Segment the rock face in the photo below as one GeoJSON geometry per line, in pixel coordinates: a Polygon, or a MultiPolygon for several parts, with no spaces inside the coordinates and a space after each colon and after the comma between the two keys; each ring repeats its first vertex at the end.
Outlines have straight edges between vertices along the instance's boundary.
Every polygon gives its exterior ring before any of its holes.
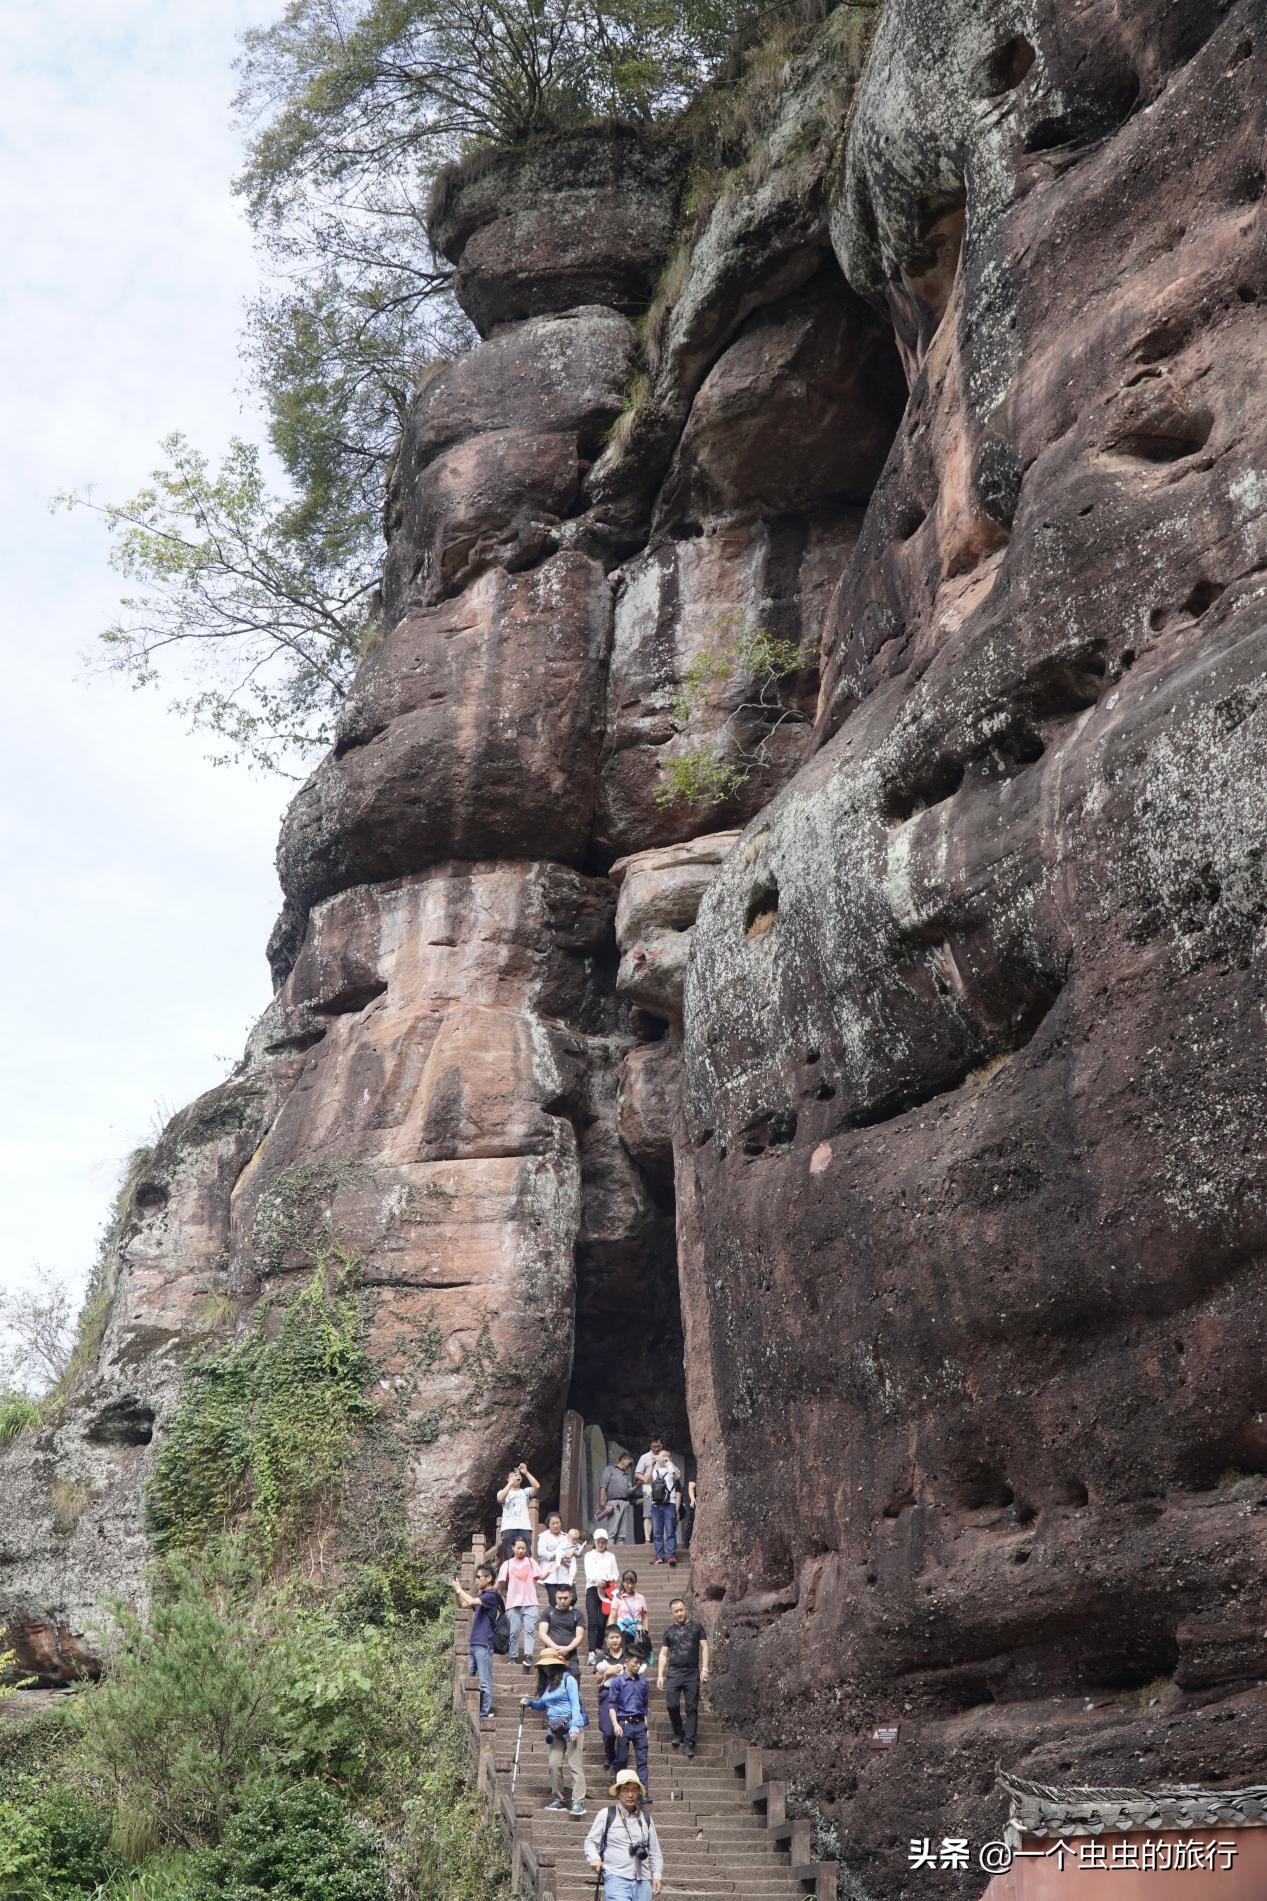
{"type": "Polygon", "coordinates": [[[685,990],[687,1127],[678,1162],[692,1427],[711,1486],[700,1529],[721,1607],[729,1708],[788,1747],[817,1786],[841,1794],[851,1842],[884,1850],[863,1876],[877,1894],[903,1892],[906,1835],[996,1834],[985,1792],[997,1759],[1035,1778],[1108,1784],[1250,1771],[1267,1744],[1263,1643],[1246,1589],[1263,1559],[1262,1359],[1267,1342],[1262,1011],[1267,515],[1263,418],[1263,22],[1247,6],[972,7],[897,0],[887,8],[854,124],[833,234],[854,284],[888,303],[913,382],[907,415],[829,614],[815,756],[752,824],[703,901],[685,990]],[[901,1720],[896,1749],[868,1748],[873,1724],[901,1720]],[[735,1577],[733,1523],[756,1524],[735,1577]]]}
{"type": "MultiPolygon", "coordinates": [[[[552,1467],[565,1405],[621,1440],[691,1441],[701,1472],[695,1575],[716,1642],[716,1700],[837,1823],[859,1896],[907,1894],[909,1837],[996,1835],[995,1762],[1041,1782],[1254,1781],[1267,1743],[1259,1577],[1267,1534],[1263,983],[1267,512],[1262,21],[1251,0],[888,0],[856,100],[866,21],[840,8],[790,53],[748,161],[684,199],[686,161],[675,141],[608,126],[456,169],[437,189],[431,227],[486,342],[420,388],[392,476],[382,639],[363,662],[335,745],[291,807],[278,857],[287,903],[271,951],[281,986],[232,1079],[175,1120],[134,1192],[102,1353],[54,1425],[6,1456],[0,1610],[46,1680],[75,1669],[111,1591],[139,1588],[144,1482],[192,1352],[242,1327],[334,1246],[359,1262],[382,1416],[407,1452],[399,1517],[411,1536],[487,1524],[492,1491],[512,1454],[552,1467]],[[683,791],[683,766],[725,768],[712,800],[683,791]],[[785,655],[771,677],[756,637],[785,655]]],[[[945,1872],[946,1893],[980,1894],[985,1874],[945,1872]]]]}

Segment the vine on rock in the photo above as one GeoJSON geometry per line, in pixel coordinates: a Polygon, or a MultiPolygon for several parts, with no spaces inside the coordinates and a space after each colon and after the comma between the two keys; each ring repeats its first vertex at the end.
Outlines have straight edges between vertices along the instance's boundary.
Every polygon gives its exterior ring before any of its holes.
{"type": "Polygon", "coordinates": [[[365,1395],[371,1376],[361,1302],[354,1285],[356,1263],[348,1256],[322,1258],[310,1278],[292,1293],[263,1307],[250,1334],[190,1363],[181,1404],[157,1458],[147,1500],[150,1530],[160,1551],[195,1551],[226,1530],[245,1521],[269,1553],[292,1548],[337,1493],[358,1430],[374,1420],[376,1410],[365,1395]]]}

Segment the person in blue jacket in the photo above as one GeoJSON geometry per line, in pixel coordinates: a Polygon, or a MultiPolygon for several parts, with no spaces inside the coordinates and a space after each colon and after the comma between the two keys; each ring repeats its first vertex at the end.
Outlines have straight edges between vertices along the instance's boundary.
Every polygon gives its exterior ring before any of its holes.
{"type": "Polygon", "coordinates": [[[539,1696],[521,1698],[523,1705],[543,1712],[546,1718],[551,1798],[545,1807],[555,1810],[568,1810],[568,1804],[563,1796],[562,1771],[566,1760],[571,1780],[571,1816],[585,1816],[586,1780],[583,1761],[583,1734],[588,1722],[581,1700],[578,1686],[568,1667],[568,1660],[556,1650],[546,1648],[539,1657],[539,1671],[543,1683],[539,1696]]]}
{"type": "MultiPolygon", "coordinates": [[[[629,1748],[632,1743],[639,1778],[645,1791],[647,1780],[649,1689],[642,1672],[642,1658],[629,1648],[624,1659],[625,1673],[615,1681],[611,1696],[611,1726],[615,1738],[614,1759],[617,1770],[627,1765],[629,1748]]],[[[650,1805],[651,1798],[647,1795],[644,1805],[650,1805]]]]}

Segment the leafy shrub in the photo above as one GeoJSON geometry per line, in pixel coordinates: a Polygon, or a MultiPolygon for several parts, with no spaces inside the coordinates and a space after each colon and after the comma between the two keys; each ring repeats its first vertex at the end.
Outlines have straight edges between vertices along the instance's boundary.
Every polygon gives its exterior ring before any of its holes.
{"type": "Polygon", "coordinates": [[[29,1678],[19,1679],[16,1674],[16,1653],[11,1650],[0,1651],[0,1700],[4,1700],[34,1680],[29,1678]]]}
{"type": "Polygon", "coordinates": [[[190,1847],[215,1844],[242,1790],[258,1778],[277,1737],[277,1706],[295,1664],[294,1609],[280,1594],[253,1590],[240,1572],[220,1554],[197,1565],[171,1561],[147,1624],[125,1607],[115,1607],[121,1637],[103,1681],[81,1699],[81,1764],[114,1805],[126,1846],[133,1852],[162,1844],[190,1847]]]}
{"type": "Polygon", "coordinates": [[[313,1901],[387,1901],[386,1863],[382,1845],[374,1833],[353,1817],[340,1797],[320,1782],[306,1780],[291,1788],[259,1787],[228,1822],[221,1847],[197,1857],[191,1884],[191,1901],[313,1901]]]}
{"type": "Polygon", "coordinates": [[[746,783],[753,771],[767,763],[767,745],[781,726],[800,717],[783,697],[783,687],[800,669],[802,662],[798,645],[760,628],[745,628],[737,615],[721,615],[718,626],[724,637],[719,647],[696,654],[684,672],[673,711],[676,723],[684,727],[707,701],[711,690],[739,680],[744,696],[731,715],[732,720],[746,713],[759,732],[755,745],[746,748],[731,731],[729,743],[737,756],[727,760],[709,744],[701,744],[667,762],[654,801],[663,808],[679,802],[707,806],[721,805],[746,783]]]}
{"type": "Polygon", "coordinates": [[[101,1887],[123,1872],[124,1864],[110,1846],[111,1814],[84,1799],[79,1791],[55,1785],[40,1795],[28,1790],[29,1799],[0,1803],[0,1892],[10,1901],[53,1901],[53,1897],[96,1896],[101,1887]]]}

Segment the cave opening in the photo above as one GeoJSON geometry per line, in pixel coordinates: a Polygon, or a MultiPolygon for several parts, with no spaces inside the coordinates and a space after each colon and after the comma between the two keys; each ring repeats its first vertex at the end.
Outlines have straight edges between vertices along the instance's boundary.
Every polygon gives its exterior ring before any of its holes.
{"type": "Polygon", "coordinates": [[[644,1175],[648,1194],[635,1230],[606,1246],[583,1242],[578,1250],[574,1355],[568,1405],[588,1425],[598,1425],[607,1438],[641,1455],[657,1434],[674,1453],[690,1458],[690,1437],[685,1388],[685,1348],[677,1263],[672,1179],[655,1181],[644,1175]]]}

